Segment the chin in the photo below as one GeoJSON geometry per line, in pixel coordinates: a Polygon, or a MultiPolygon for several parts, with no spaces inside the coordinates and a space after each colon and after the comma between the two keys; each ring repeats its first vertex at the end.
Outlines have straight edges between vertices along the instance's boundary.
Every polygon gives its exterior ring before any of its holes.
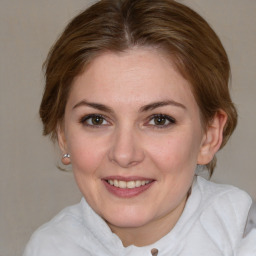
{"type": "Polygon", "coordinates": [[[145,225],[152,221],[154,218],[147,215],[145,215],[145,209],[140,210],[142,211],[133,211],[129,210],[129,212],[122,210],[120,213],[110,214],[104,218],[107,223],[114,226],[122,228],[137,228],[145,225]]]}

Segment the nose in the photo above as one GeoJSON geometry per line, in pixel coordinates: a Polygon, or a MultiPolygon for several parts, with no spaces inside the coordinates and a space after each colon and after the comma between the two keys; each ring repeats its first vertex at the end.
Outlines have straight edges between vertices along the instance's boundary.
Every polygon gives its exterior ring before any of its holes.
{"type": "Polygon", "coordinates": [[[111,145],[109,152],[109,157],[110,161],[118,165],[123,168],[128,168],[132,166],[134,166],[142,162],[144,158],[144,154],[143,150],[141,146],[141,141],[138,134],[136,133],[135,129],[128,129],[127,127],[122,129],[118,129],[115,133],[112,138],[111,145]]]}

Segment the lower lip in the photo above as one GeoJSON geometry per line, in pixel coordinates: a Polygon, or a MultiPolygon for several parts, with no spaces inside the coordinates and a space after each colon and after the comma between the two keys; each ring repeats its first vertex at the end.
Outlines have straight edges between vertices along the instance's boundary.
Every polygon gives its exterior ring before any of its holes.
{"type": "Polygon", "coordinates": [[[125,198],[129,198],[134,197],[139,195],[147,190],[153,185],[154,181],[151,182],[145,185],[143,185],[139,187],[131,188],[133,189],[127,188],[122,188],[116,187],[112,185],[111,185],[105,180],[103,180],[103,182],[108,191],[118,197],[125,198]]]}

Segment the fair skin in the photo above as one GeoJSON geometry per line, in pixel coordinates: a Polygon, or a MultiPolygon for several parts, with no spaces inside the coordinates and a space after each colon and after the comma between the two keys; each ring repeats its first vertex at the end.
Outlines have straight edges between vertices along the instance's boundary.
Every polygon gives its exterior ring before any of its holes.
{"type": "Polygon", "coordinates": [[[58,130],[58,140],[63,153],[69,153],[76,181],[82,193],[95,212],[105,219],[112,231],[118,235],[125,246],[132,245],[143,246],[153,243],[168,233],[175,225],[182,213],[187,199],[187,195],[192,183],[195,169],[197,164],[207,164],[219,148],[222,140],[222,132],[226,119],[226,114],[222,110],[217,113],[209,126],[204,129],[201,122],[199,109],[190,88],[189,82],[182,77],[170,59],[165,57],[160,51],[152,48],[135,48],[122,53],[107,52],[94,59],[84,72],[74,80],[66,107],[64,119],[58,130]]]}

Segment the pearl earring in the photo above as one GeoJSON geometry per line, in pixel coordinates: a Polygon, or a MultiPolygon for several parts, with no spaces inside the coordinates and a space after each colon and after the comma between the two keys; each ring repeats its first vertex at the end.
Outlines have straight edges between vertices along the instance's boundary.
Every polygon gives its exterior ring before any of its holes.
{"type": "Polygon", "coordinates": [[[65,166],[66,165],[70,164],[71,160],[70,162],[70,154],[66,153],[64,154],[63,154],[62,158],[62,162],[65,166]]]}

